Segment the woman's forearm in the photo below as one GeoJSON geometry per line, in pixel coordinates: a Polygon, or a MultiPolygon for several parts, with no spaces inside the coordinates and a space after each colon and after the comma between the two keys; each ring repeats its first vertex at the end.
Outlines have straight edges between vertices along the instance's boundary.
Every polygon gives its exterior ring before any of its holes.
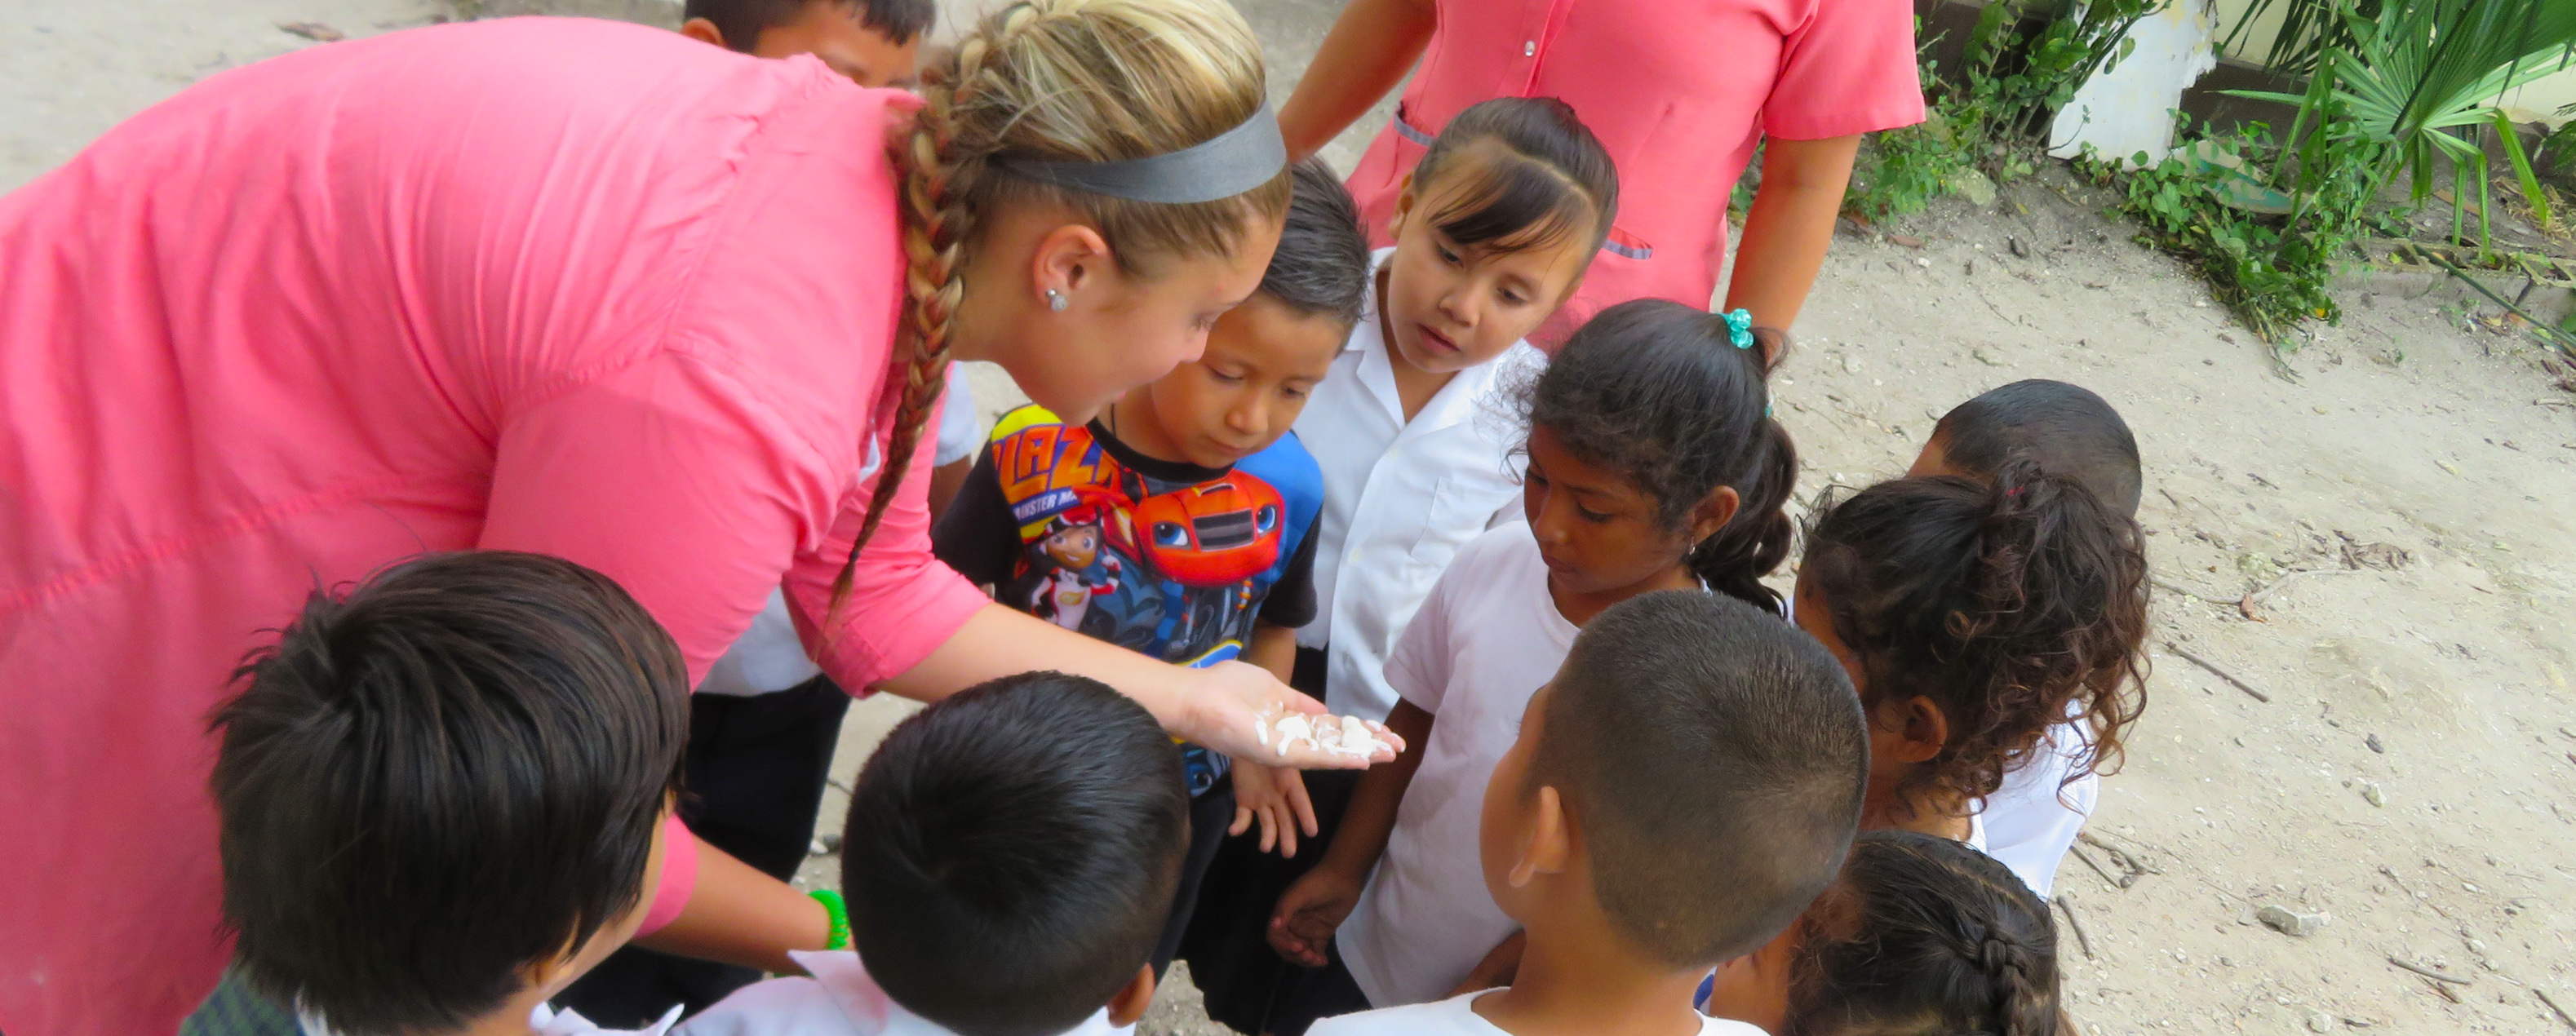
{"type": "Polygon", "coordinates": [[[880,685],[880,689],[927,703],[987,680],[1035,670],[1053,670],[1088,677],[1112,686],[1140,704],[1167,728],[1186,722],[1181,700],[1187,671],[1000,605],[986,605],[945,642],[912,668],[880,685]]]}
{"type": "Polygon", "coordinates": [[[1435,0],[1351,0],[1336,20],[1279,116],[1282,132],[1293,159],[1311,155],[1349,126],[1399,82],[1425,50],[1437,23],[1435,0]]]}
{"type": "Polygon", "coordinates": [[[1424,753],[1434,721],[1433,715],[1407,701],[1399,701],[1390,712],[1385,726],[1405,739],[1408,748],[1391,762],[1372,767],[1356,784],[1344,817],[1318,867],[1334,867],[1354,876],[1364,876],[1383,854],[1397,819],[1399,807],[1424,753]]]}
{"type": "Polygon", "coordinates": [[[1741,236],[1724,309],[1749,309],[1756,325],[1787,329],[1794,321],[1819,272],[1833,234],[1860,139],[1858,135],[1807,141],[1773,139],[1766,141],[1761,182],[1741,236]]]}
{"type": "Polygon", "coordinates": [[[786,956],[789,950],[823,950],[830,938],[830,917],[823,906],[792,886],[755,869],[701,840],[697,844],[696,882],[677,918],[658,930],[637,938],[634,944],[663,952],[783,973],[801,973],[802,969],[786,956]]]}

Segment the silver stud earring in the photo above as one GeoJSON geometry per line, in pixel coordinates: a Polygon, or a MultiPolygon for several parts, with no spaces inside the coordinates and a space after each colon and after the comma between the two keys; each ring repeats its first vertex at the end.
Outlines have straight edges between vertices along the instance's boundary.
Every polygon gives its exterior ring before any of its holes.
{"type": "Polygon", "coordinates": [[[1069,307],[1069,299],[1057,289],[1046,289],[1044,293],[1051,311],[1062,312],[1069,307]]]}

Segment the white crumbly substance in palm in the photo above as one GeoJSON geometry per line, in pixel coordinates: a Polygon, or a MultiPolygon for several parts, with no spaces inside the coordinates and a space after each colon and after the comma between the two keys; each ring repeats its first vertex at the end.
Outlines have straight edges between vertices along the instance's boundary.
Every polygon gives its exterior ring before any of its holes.
{"type": "Polygon", "coordinates": [[[1335,755],[1370,758],[1389,746],[1375,737],[1375,731],[1383,728],[1354,716],[1332,716],[1312,717],[1302,714],[1287,714],[1274,720],[1264,717],[1256,720],[1256,735],[1264,747],[1273,748],[1279,756],[1287,756],[1293,747],[1335,755]]]}

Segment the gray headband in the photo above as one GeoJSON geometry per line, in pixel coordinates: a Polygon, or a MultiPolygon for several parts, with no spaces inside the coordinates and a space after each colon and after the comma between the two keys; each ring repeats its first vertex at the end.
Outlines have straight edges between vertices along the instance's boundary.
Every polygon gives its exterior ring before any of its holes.
{"type": "Polygon", "coordinates": [[[1137,201],[1159,203],[1197,203],[1229,198],[1265,184],[1287,166],[1287,155],[1278,123],[1266,101],[1248,120],[1217,136],[1179,151],[1128,160],[1100,162],[1005,159],[998,164],[1015,172],[1055,185],[1137,201]]]}

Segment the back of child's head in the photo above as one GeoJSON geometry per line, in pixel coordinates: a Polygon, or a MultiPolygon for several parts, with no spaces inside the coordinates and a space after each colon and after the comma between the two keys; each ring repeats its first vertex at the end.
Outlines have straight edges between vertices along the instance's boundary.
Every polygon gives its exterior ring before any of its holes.
{"type": "Polygon", "coordinates": [[[1334,319],[1346,328],[1357,322],[1365,302],[1371,268],[1369,244],[1361,228],[1357,204],[1343,183],[1320,158],[1309,158],[1292,166],[1293,191],[1277,247],[1258,290],[1300,317],[1319,316],[1334,319]]]}
{"type": "MultiPolygon", "coordinates": [[[[1739,349],[1726,318],[1678,303],[1648,299],[1613,305],[1583,325],[1531,385],[1524,403],[1529,426],[1548,429],[1565,449],[1587,463],[1617,471],[1642,492],[1658,501],[1659,519],[1671,530],[1686,529],[1700,503],[1719,487],[1732,487],[1740,500],[1733,518],[1689,552],[1687,566],[1711,589],[1779,612],[1780,594],[1759,582],[1787,558],[1795,528],[1786,511],[1798,466],[1793,440],[1770,416],[1765,356],[1780,353],[1759,343],[1739,349]]],[[[1762,338],[1779,333],[1758,328],[1762,338]]]]}
{"type": "Polygon", "coordinates": [[[1437,206],[1423,215],[1454,243],[1505,252],[1554,247],[1571,239],[1582,246],[1586,260],[1609,236],[1619,203],[1615,162],[1570,105],[1551,97],[1504,97],[1476,103],[1452,118],[1429,146],[1412,173],[1411,194],[1437,206]]]}
{"type": "Polygon", "coordinates": [[[2052,1036],[2060,1030],[2056,936],[2047,906],[2003,864],[1951,838],[1889,828],[1860,835],[1839,878],[1809,911],[1789,973],[1789,1008],[1782,1036],[1950,1036],[1964,1032],[2000,1036],[2052,1036]]]}
{"type": "Polygon", "coordinates": [[[868,760],[855,786],[846,827],[842,875],[855,950],[881,988],[906,1008],[963,1036],[1035,1036],[1070,1030],[1104,1005],[1148,963],[1171,906],[1187,839],[1188,807],[1179,750],[1144,709],[1097,681],[1050,671],[996,679],[953,695],[898,725],[868,760]]]}
{"type": "Polygon", "coordinates": [[[1615,930],[1648,956],[1675,967],[1703,967],[1751,951],[1784,927],[1830,882],[1854,836],[1863,802],[1869,753],[1862,718],[1846,674],[1818,643],[1756,607],[1721,595],[1661,591],[1622,601],[1585,625],[1552,685],[1528,782],[1557,787],[1586,848],[1595,894],[1615,930]]]}
{"type": "Polygon", "coordinates": [[[2140,455],[2134,435],[2115,409],[2100,396],[2082,387],[2054,380],[2026,379],[1995,388],[1955,407],[1941,418],[1932,433],[1948,472],[1989,480],[2014,459],[2029,459],[2045,472],[2080,482],[2119,515],[2134,518],[2140,502],[2142,482],[2140,455]]]}
{"type": "Polygon", "coordinates": [[[488,551],[429,556],[385,571],[343,596],[316,592],[276,645],[255,653],[237,673],[248,685],[211,717],[221,742],[210,785],[220,821],[225,923],[236,934],[236,962],[254,990],[321,1015],[337,1032],[430,1033],[458,1030],[524,991],[527,965],[556,960],[638,906],[658,820],[678,782],[689,720],[687,672],[676,645],[652,617],[610,579],[570,562],[534,554],[488,551]]]}
{"type": "Polygon", "coordinates": [[[706,19],[717,28],[729,49],[751,54],[764,30],[790,24],[811,4],[826,3],[855,14],[861,26],[879,33],[899,47],[925,34],[934,23],[938,12],[935,0],[684,0],[682,20],[706,19]]]}
{"type": "Polygon", "coordinates": [[[1837,636],[1863,664],[1862,697],[1871,705],[1926,696],[1942,710],[1949,735],[1938,753],[1896,787],[1901,795],[1943,790],[1971,799],[1989,794],[2041,744],[2047,730],[2077,705],[2092,736],[2069,780],[2119,752],[2122,733],[2142,710],[2146,564],[2139,525],[2109,508],[2074,478],[2045,474],[2025,459],[2007,464],[1989,483],[1948,475],[1888,481],[1840,499],[1827,497],[1810,518],[1800,580],[1815,590],[1837,636]]]}

